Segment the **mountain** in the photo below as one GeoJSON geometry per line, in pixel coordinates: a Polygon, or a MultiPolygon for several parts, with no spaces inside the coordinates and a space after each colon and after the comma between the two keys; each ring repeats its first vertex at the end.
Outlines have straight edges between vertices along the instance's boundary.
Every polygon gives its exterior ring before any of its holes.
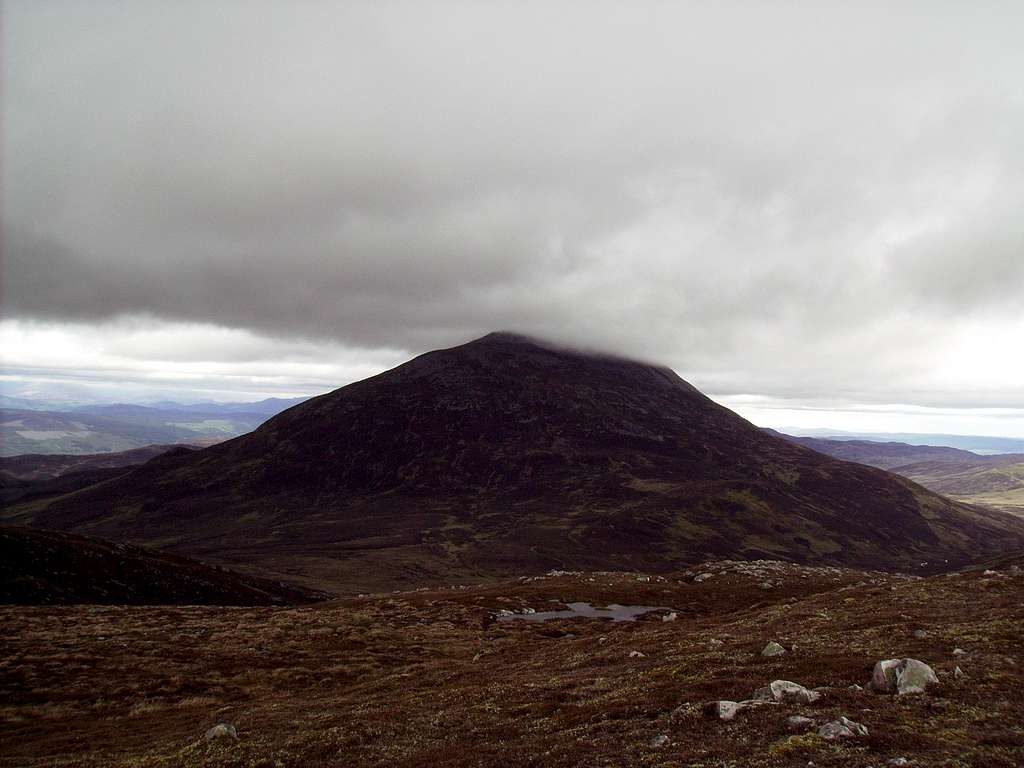
{"type": "Polygon", "coordinates": [[[69,495],[8,508],[7,517],[36,525],[158,546],[213,561],[348,591],[544,571],[552,568],[669,570],[712,557],[770,558],[893,569],[962,562],[984,553],[1024,544],[1024,525],[1008,516],[958,504],[884,471],[831,458],[767,434],[708,398],[666,368],[613,357],[572,351],[511,334],[493,334],[459,347],[427,353],[395,369],[304,402],[272,418],[252,433],[194,453],[163,455],[119,477],[69,495]]]}
{"type": "Polygon", "coordinates": [[[785,435],[771,430],[766,430],[782,438],[837,458],[886,469],[912,480],[936,492],[964,502],[983,506],[1024,517],[1024,454],[1000,454],[984,455],[949,447],[848,440],[833,440],[785,435]]]}
{"type": "Polygon", "coordinates": [[[331,596],[278,582],[246,576],[210,566],[176,555],[59,532],[0,525],[0,604],[39,605],[68,604],[199,605],[264,605],[310,603],[331,596]]]}

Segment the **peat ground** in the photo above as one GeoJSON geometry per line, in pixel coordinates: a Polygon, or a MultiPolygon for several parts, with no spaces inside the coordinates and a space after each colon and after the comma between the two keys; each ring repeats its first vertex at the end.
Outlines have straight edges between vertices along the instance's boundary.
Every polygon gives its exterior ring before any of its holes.
{"type": "Polygon", "coordinates": [[[293,608],[157,607],[0,607],[0,766],[239,766],[430,766],[437,768],[480,766],[701,766],[881,766],[901,756],[916,766],[971,766],[1001,768],[1024,765],[1024,576],[1007,561],[995,575],[975,572],[924,578],[766,563],[714,563],[664,577],[622,572],[550,575],[476,587],[433,589],[358,597],[293,608]],[[549,609],[570,601],[671,606],[678,618],[663,622],[664,610],[631,623],[594,619],[492,623],[487,617],[500,610],[549,609]],[[910,656],[932,665],[941,681],[922,695],[893,698],[848,688],[865,684],[877,659],[910,656]],[[776,678],[828,689],[816,704],[762,706],[725,723],[704,716],[703,703],[719,699],[739,700],[776,678]],[[791,733],[784,724],[790,714],[805,714],[820,724],[843,715],[869,727],[865,738],[829,743],[811,731],[791,733]],[[239,738],[206,742],[206,730],[221,721],[237,726],[239,738]],[[791,650],[781,657],[763,658],[759,652],[770,639],[791,650]],[[663,734],[665,746],[650,745],[663,734]]]}

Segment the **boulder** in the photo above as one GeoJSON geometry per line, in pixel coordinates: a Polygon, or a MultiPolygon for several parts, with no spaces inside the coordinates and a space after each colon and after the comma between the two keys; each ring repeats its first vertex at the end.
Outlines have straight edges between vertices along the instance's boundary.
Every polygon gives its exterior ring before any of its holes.
{"type": "Polygon", "coordinates": [[[786,719],[785,723],[788,730],[793,731],[806,731],[810,729],[814,726],[815,722],[814,720],[805,716],[797,715],[792,715],[786,719]]]}
{"type": "Polygon", "coordinates": [[[760,654],[764,657],[769,657],[780,656],[786,653],[786,649],[781,646],[780,644],[774,641],[770,641],[764,648],[760,654]]]}
{"type": "Polygon", "coordinates": [[[709,703],[705,708],[705,713],[709,716],[724,721],[728,721],[734,719],[739,712],[745,708],[742,703],[738,702],[721,700],[709,703]]]}
{"type": "Polygon", "coordinates": [[[821,693],[808,689],[803,686],[793,682],[784,680],[776,680],[755,692],[753,698],[758,701],[770,701],[803,704],[811,704],[821,698],[821,693]]]}
{"type": "Polygon", "coordinates": [[[855,722],[843,716],[837,720],[831,721],[825,724],[818,729],[818,735],[827,740],[833,740],[859,737],[868,735],[868,729],[863,725],[855,722]]]}
{"type": "Polygon", "coordinates": [[[225,723],[221,723],[214,726],[207,731],[204,738],[208,741],[227,738],[239,739],[235,726],[225,723]]]}
{"type": "Polygon", "coordinates": [[[925,663],[915,659],[906,658],[882,660],[876,663],[868,688],[876,693],[901,695],[923,693],[928,685],[939,682],[933,669],[925,663]]]}

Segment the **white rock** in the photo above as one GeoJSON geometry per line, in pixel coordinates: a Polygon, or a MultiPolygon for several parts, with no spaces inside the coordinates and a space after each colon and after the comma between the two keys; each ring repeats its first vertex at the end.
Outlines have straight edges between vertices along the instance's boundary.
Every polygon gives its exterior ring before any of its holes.
{"type": "Polygon", "coordinates": [[[754,700],[784,702],[804,704],[812,704],[821,698],[821,693],[811,690],[799,684],[785,680],[775,680],[767,686],[756,691],[753,696],[754,700]]]}
{"type": "Polygon", "coordinates": [[[713,574],[705,572],[706,573],[701,573],[694,577],[694,583],[701,583],[711,578],[713,574]]]}
{"type": "Polygon", "coordinates": [[[634,650],[629,653],[629,658],[645,658],[646,656],[644,653],[636,650],[634,650]]]}
{"type": "Polygon", "coordinates": [[[651,739],[650,743],[649,743],[652,748],[660,748],[664,747],[668,745],[670,741],[669,737],[665,734],[661,734],[651,739]]]}
{"type": "Polygon", "coordinates": [[[725,721],[733,720],[740,711],[745,708],[738,702],[722,700],[710,703],[706,708],[706,712],[710,715],[720,720],[725,721]]]}
{"type": "Polygon", "coordinates": [[[927,686],[933,683],[937,683],[938,679],[933,669],[925,663],[915,659],[907,658],[882,660],[876,663],[868,688],[876,693],[884,693],[901,695],[923,693],[927,686]]]}
{"type": "Polygon", "coordinates": [[[677,620],[678,616],[676,612],[671,612],[661,618],[663,622],[669,622],[677,620]]]}

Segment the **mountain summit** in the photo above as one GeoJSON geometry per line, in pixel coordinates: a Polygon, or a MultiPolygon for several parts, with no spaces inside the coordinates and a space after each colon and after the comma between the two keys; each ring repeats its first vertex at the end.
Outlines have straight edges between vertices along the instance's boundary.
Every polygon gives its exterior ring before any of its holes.
{"type": "Polygon", "coordinates": [[[1011,518],[958,504],[884,471],[839,461],[767,434],[708,398],[667,368],[562,348],[515,334],[495,333],[462,346],[426,353],[392,370],[304,402],[272,418],[252,433],[201,451],[162,456],[121,477],[22,512],[34,524],[158,546],[228,564],[250,567],[340,590],[545,571],[550,568],[668,570],[713,557],[766,558],[889,569],[916,567],[923,562],[962,561],[987,551],[1024,542],[1024,528],[1011,518]]]}

